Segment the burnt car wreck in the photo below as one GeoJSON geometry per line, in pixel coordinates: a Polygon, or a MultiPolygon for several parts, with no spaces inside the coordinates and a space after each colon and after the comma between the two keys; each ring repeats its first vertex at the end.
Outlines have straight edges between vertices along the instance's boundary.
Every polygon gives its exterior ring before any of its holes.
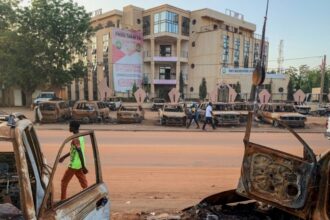
{"type": "Polygon", "coordinates": [[[249,114],[244,140],[245,151],[241,169],[241,176],[238,185],[236,189],[223,192],[207,197],[195,206],[187,208],[182,211],[181,219],[277,219],[329,219],[330,213],[329,167],[330,159],[330,150],[317,158],[313,151],[299,135],[284,123],[280,121],[279,122],[291,132],[303,146],[303,158],[270,148],[250,141],[250,137],[252,122],[252,113],[249,114]]]}
{"type": "Polygon", "coordinates": [[[23,115],[19,113],[14,113],[9,115],[0,115],[0,215],[0,219],[109,219],[110,213],[110,205],[108,190],[102,178],[101,165],[95,135],[93,131],[89,131],[75,134],[65,139],[60,147],[53,165],[48,165],[42,152],[42,148],[39,142],[36,131],[34,129],[32,122],[23,115]],[[95,181],[90,186],[75,193],[71,193],[69,197],[62,200],[56,199],[56,174],[63,174],[58,170],[60,156],[65,146],[71,146],[71,140],[82,137],[89,141],[85,146],[91,150],[92,159],[91,163],[96,165],[89,170],[95,174],[95,181]]]}

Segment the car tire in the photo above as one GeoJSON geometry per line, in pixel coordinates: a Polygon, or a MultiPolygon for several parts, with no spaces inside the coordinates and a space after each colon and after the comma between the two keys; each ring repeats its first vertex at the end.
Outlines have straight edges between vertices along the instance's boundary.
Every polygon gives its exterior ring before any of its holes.
{"type": "Polygon", "coordinates": [[[160,121],[161,126],[162,125],[166,125],[166,120],[161,118],[160,121]]]}
{"type": "Polygon", "coordinates": [[[273,126],[275,127],[279,127],[280,123],[279,125],[279,121],[275,120],[273,122],[273,126]]]}

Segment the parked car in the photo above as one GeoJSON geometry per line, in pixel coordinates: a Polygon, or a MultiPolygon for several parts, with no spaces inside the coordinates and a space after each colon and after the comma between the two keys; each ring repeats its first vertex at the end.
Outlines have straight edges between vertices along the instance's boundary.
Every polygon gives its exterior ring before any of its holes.
{"type": "Polygon", "coordinates": [[[140,106],[121,106],[117,112],[117,122],[120,123],[141,123],[144,118],[144,113],[145,115],[144,109],[140,106]]]}
{"type": "MultiPolygon", "coordinates": [[[[220,102],[216,102],[218,103],[213,103],[212,108],[212,109],[214,124],[219,126],[228,125],[239,125],[240,123],[240,113],[236,111],[234,111],[233,104],[226,103],[220,102]]],[[[205,113],[208,103],[206,102],[207,103],[202,103],[199,107],[199,117],[201,121],[205,121],[205,113]]]]}
{"type": "Polygon", "coordinates": [[[257,111],[258,107],[257,105],[255,110],[254,105],[254,103],[250,102],[235,102],[233,105],[233,109],[239,113],[240,115],[240,121],[241,123],[245,123],[247,121],[248,113],[251,111],[257,111]]]}
{"type": "Polygon", "coordinates": [[[278,121],[279,120],[283,121],[285,123],[289,126],[294,127],[303,127],[305,126],[306,116],[296,112],[294,107],[293,104],[279,103],[269,103],[267,104],[262,104],[259,109],[258,112],[258,116],[264,121],[271,124],[275,127],[277,127],[280,125],[278,121]]]}
{"type": "Polygon", "coordinates": [[[55,161],[50,163],[52,166],[47,165],[46,159],[42,150],[45,146],[41,146],[35,129],[32,122],[23,115],[19,113],[14,113],[11,115],[0,115],[0,122],[0,195],[0,219],[24,219],[28,220],[39,219],[110,219],[109,200],[109,193],[107,187],[102,178],[102,171],[99,153],[95,135],[93,131],[89,131],[73,135],[65,139],[56,154],[55,161]],[[59,158],[69,150],[73,139],[82,137],[85,139],[86,156],[88,159],[86,165],[89,169],[88,178],[89,186],[83,190],[79,185],[70,184],[67,199],[63,200],[59,200],[59,180],[64,174],[63,169],[60,169],[59,158]]]}
{"type": "Polygon", "coordinates": [[[306,105],[294,105],[295,111],[299,113],[304,115],[308,115],[310,113],[311,109],[311,107],[306,105]]]}
{"type": "Polygon", "coordinates": [[[162,125],[177,125],[186,126],[186,123],[187,117],[182,106],[179,104],[165,104],[162,109],[159,109],[159,113],[160,123],[162,125]]]}
{"type": "Polygon", "coordinates": [[[153,103],[151,109],[152,111],[156,111],[162,108],[163,108],[163,107],[165,103],[165,99],[158,98],[154,98],[153,101],[153,103]]]}
{"type": "Polygon", "coordinates": [[[74,106],[72,110],[72,117],[74,120],[78,120],[83,122],[84,123],[97,122],[101,122],[102,121],[107,122],[110,120],[109,111],[108,107],[102,102],[100,101],[77,101],[74,105],[74,106]]]}
{"type": "Polygon", "coordinates": [[[71,118],[71,110],[67,102],[63,101],[44,101],[39,104],[40,111],[42,116],[41,122],[56,122],[65,121],[71,118]]]}
{"type": "Polygon", "coordinates": [[[118,110],[122,105],[122,102],[120,98],[118,97],[114,97],[110,98],[105,101],[104,102],[109,109],[109,110],[114,111],[118,110]]]}
{"type": "MultiPolygon", "coordinates": [[[[323,220],[330,219],[330,186],[329,182],[330,168],[330,152],[328,151],[318,156],[314,153],[312,149],[296,132],[291,129],[288,131],[296,138],[291,147],[298,147],[302,148],[303,155],[299,156],[280,151],[266,146],[261,143],[255,143],[250,140],[252,121],[252,114],[250,114],[245,134],[243,141],[245,149],[237,188],[217,193],[209,196],[201,200],[197,205],[184,209],[181,216],[181,220],[200,219],[285,219],[291,220],[306,219],[323,220]]],[[[268,141],[264,139],[265,144],[268,141]]]]}
{"type": "Polygon", "coordinates": [[[328,116],[326,123],[326,132],[325,133],[326,137],[330,140],[330,116],[328,116]]]}
{"type": "Polygon", "coordinates": [[[43,91],[45,92],[40,92],[40,93],[33,102],[33,103],[35,106],[40,105],[38,104],[44,101],[57,100],[61,98],[56,97],[56,96],[55,92],[49,91],[43,91]]]}

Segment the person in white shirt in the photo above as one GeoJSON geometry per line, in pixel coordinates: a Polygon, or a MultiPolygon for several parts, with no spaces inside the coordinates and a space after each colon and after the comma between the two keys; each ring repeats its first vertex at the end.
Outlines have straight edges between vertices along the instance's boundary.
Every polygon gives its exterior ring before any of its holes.
{"type": "Polygon", "coordinates": [[[206,109],[205,114],[205,119],[204,124],[202,129],[205,130],[205,128],[206,124],[210,123],[211,124],[213,129],[215,129],[215,126],[212,119],[212,104],[210,101],[206,109]]]}

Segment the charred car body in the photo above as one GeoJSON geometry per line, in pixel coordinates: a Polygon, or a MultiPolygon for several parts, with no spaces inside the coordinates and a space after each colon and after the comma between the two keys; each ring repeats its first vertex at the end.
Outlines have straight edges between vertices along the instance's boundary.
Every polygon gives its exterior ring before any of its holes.
{"type": "Polygon", "coordinates": [[[162,109],[159,109],[160,124],[163,125],[175,125],[186,126],[186,122],[187,118],[183,108],[180,104],[165,104],[162,109]]]}
{"type": "MultiPolygon", "coordinates": [[[[219,126],[228,125],[239,125],[240,123],[240,113],[236,111],[234,111],[233,106],[233,105],[228,103],[216,102],[218,103],[213,103],[212,108],[212,109],[214,124],[219,126]]],[[[205,118],[205,111],[207,107],[208,103],[202,103],[199,108],[199,117],[202,122],[205,118]]]]}
{"type": "Polygon", "coordinates": [[[277,127],[281,124],[279,124],[279,120],[283,121],[284,122],[289,126],[294,127],[303,127],[305,126],[306,116],[303,115],[296,112],[295,111],[294,106],[291,104],[279,103],[270,103],[266,104],[262,104],[259,109],[258,112],[258,117],[265,121],[271,124],[275,127],[277,127]]]}
{"type": "Polygon", "coordinates": [[[72,110],[72,117],[74,120],[78,120],[83,122],[84,123],[97,122],[101,122],[102,121],[107,122],[110,120],[109,111],[108,107],[102,102],[98,101],[77,101],[74,105],[73,109],[72,110]]]}
{"type": "Polygon", "coordinates": [[[152,111],[156,111],[163,108],[163,107],[165,103],[165,99],[157,98],[156,97],[153,101],[153,103],[151,109],[152,111]]]}
{"type": "Polygon", "coordinates": [[[71,110],[68,104],[69,103],[67,103],[63,101],[45,101],[40,103],[39,102],[39,107],[42,117],[41,123],[42,122],[56,122],[63,121],[67,120],[71,118],[71,110]]]}
{"type": "Polygon", "coordinates": [[[235,102],[233,105],[233,109],[239,113],[240,115],[240,122],[243,123],[247,122],[248,114],[250,111],[254,111],[254,104],[251,102],[235,102]]]}
{"type": "Polygon", "coordinates": [[[66,139],[61,146],[54,163],[53,168],[46,164],[37,135],[31,122],[24,115],[17,113],[10,115],[0,115],[0,140],[1,144],[0,157],[0,219],[82,219],[86,218],[109,219],[109,205],[108,190],[102,179],[101,169],[98,151],[94,133],[90,131],[74,135],[66,139]],[[94,152],[96,180],[94,184],[75,195],[65,200],[59,201],[54,201],[54,177],[64,145],[70,144],[73,139],[81,137],[90,137],[91,141],[88,147],[94,152]]]}
{"type": "Polygon", "coordinates": [[[144,118],[144,111],[142,107],[140,106],[121,106],[117,112],[117,122],[120,123],[141,123],[144,118]]]}
{"type": "Polygon", "coordinates": [[[252,112],[249,117],[244,140],[245,151],[241,168],[241,176],[236,190],[231,190],[212,195],[204,199],[197,205],[183,210],[182,219],[207,219],[209,215],[213,219],[256,219],[287,219],[291,220],[306,219],[310,219],[325,220],[330,218],[330,179],[329,177],[330,151],[317,157],[312,150],[300,136],[284,123],[280,121],[278,122],[288,129],[301,144],[303,148],[303,158],[276,150],[250,141],[250,137],[252,121],[252,112]]]}

